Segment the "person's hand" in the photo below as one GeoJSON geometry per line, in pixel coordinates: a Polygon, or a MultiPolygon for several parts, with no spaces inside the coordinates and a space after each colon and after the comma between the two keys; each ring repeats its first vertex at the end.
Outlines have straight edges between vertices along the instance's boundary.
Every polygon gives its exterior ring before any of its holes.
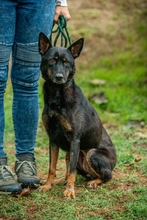
{"type": "Polygon", "coordinates": [[[67,21],[71,18],[69,11],[67,6],[56,6],[55,14],[54,19],[55,24],[58,20],[59,15],[64,15],[65,16],[67,21]]]}

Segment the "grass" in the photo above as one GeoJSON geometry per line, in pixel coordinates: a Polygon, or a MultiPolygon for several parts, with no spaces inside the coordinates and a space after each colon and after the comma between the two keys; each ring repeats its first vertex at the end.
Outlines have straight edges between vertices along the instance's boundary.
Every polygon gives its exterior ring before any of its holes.
{"type": "MultiPolygon", "coordinates": [[[[78,174],[75,187],[76,197],[74,200],[68,200],[63,198],[63,193],[65,186],[64,182],[54,186],[51,191],[45,193],[41,193],[37,190],[33,191],[28,195],[17,198],[12,196],[0,195],[0,202],[1,206],[0,213],[0,219],[5,220],[41,220],[59,219],[78,220],[82,219],[89,220],[105,220],[109,219],[117,220],[121,219],[126,220],[136,219],[141,220],[147,220],[147,198],[146,196],[147,188],[147,97],[146,83],[147,81],[146,56],[146,26],[145,17],[141,19],[145,12],[145,7],[137,0],[134,5],[131,0],[127,3],[123,0],[119,0],[116,8],[111,7],[109,14],[105,13],[103,19],[100,8],[105,9],[115,5],[107,5],[107,0],[98,4],[98,18],[102,21],[107,20],[102,24],[107,26],[101,28],[101,23],[96,21],[96,8],[91,9],[88,7],[88,15],[82,5],[81,13],[74,14],[74,18],[71,22],[71,35],[77,39],[79,35],[85,37],[85,49],[77,61],[77,71],[75,77],[76,82],[82,89],[87,98],[103,91],[109,102],[102,104],[92,103],[98,112],[103,123],[116,147],[117,153],[117,164],[113,172],[113,179],[109,182],[100,186],[95,190],[88,190],[86,187],[86,180],[78,174]],[[107,84],[98,86],[91,85],[89,81],[96,78],[105,80],[107,84]],[[85,25],[82,16],[83,16],[88,19],[85,25]],[[137,18],[140,18],[139,23],[136,23],[137,18]],[[107,22],[111,24],[108,29],[107,22]],[[108,48],[106,42],[108,42],[110,48],[108,48]],[[88,21],[91,15],[92,20],[88,21]]],[[[44,182],[47,178],[48,166],[48,139],[40,118],[37,139],[37,144],[35,151],[38,168],[38,174],[44,182]]],[[[15,159],[14,137],[11,114],[12,94],[12,88],[9,80],[7,88],[5,106],[6,120],[5,145],[9,158],[9,163],[13,168],[15,159]]],[[[64,173],[65,168],[64,159],[65,154],[61,151],[59,156],[57,177],[61,177],[64,173]]],[[[42,88],[43,80],[40,79],[39,93],[40,111],[40,116],[43,108],[42,88]]],[[[77,9],[71,8],[73,14],[77,9]]],[[[93,0],[91,4],[93,4],[98,2],[93,0]]]]}

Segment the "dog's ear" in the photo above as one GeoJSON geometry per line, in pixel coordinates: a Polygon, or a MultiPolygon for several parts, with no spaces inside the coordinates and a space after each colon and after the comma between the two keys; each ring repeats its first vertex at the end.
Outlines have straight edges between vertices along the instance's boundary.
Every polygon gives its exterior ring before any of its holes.
{"type": "Polygon", "coordinates": [[[84,38],[82,38],[72,44],[68,49],[71,53],[73,55],[74,59],[78,57],[80,54],[82,50],[84,42],[84,38]]]}
{"type": "Polygon", "coordinates": [[[53,47],[52,46],[48,38],[44,33],[40,32],[39,37],[38,48],[39,46],[39,52],[42,56],[43,55],[49,50],[49,48],[53,47]]]}

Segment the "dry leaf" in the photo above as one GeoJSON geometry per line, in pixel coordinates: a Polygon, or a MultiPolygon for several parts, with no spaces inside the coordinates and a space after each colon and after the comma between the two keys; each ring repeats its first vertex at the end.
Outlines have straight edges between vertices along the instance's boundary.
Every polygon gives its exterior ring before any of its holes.
{"type": "Polygon", "coordinates": [[[96,79],[98,78],[88,81],[93,85],[97,86],[101,85],[105,85],[106,83],[106,81],[101,79],[96,79]]]}
{"type": "Polygon", "coordinates": [[[21,193],[17,194],[12,194],[13,198],[14,197],[20,198],[19,197],[27,195],[31,193],[31,189],[28,187],[29,188],[24,188],[21,193]]]}

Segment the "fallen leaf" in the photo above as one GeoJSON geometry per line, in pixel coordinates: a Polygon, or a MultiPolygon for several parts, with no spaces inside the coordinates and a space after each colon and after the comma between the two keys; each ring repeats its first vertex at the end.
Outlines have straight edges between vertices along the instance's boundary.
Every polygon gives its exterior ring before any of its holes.
{"type": "Polygon", "coordinates": [[[104,104],[108,102],[108,100],[104,92],[99,92],[101,93],[94,94],[89,97],[89,100],[91,100],[95,102],[97,104],[104,104]]]}
{"type": "Polygon", "coordinates": [[[22,193],[16,194],[12,194],[13,197],[17,197],[18,198],[22,196],[25,196],[31,193],[31,189],[28,187],[29,188],[25,188],[20,192],[22,193]]]}
{"type": "Polygon", "coordinates": [[[105,85],[106,83],[106,81],[101,79],[95,78],[97,79],[90,80],[89,82],[93,85],[97,86],[98,84],[98,86],[101,85],[105,85]]]}
{"type": "Polygon", "coordinates": [[[142,158],[135,158],[135,162],[139,162],[141,159],[142,158]]]}

